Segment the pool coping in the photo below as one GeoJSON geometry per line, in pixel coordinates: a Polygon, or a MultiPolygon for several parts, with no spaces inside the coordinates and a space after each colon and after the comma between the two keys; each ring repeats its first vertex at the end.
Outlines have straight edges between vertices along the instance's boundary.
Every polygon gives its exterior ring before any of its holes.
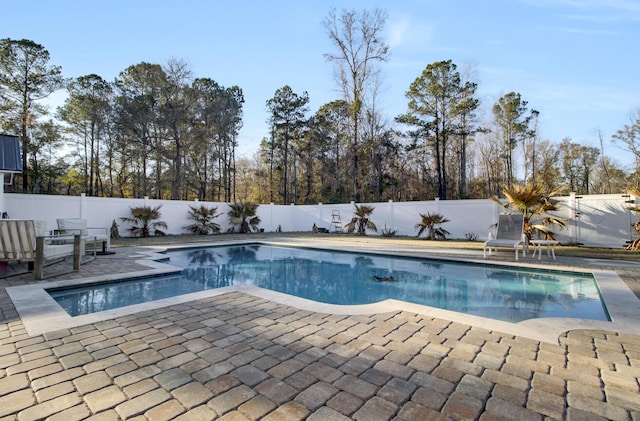
{"type": "Polygon", "coordinates": [[[70,280],[57,280],[5,288],[9,295],[28,333],[33,335],[95,323],[136,313],[216,296],[237,291],[297,308],[324,314],[359,315],[368,315],[388,312],[405,311],[507,334],[557,344],[559,336],[570,330],[601,330],[640,335],[640,301],[615,271],[591,268],[583,266],[559,265],[549,266],[539,262],[492,261],[470,256],[469,249],[459,253],[449,249],[440,253],[415,246],[393,246],[371,243],[336,243],[329,240],[316,241],[289,239],[265,241],[233,241],[146,248],[135,262],[150,268],[142,271],[96,276],[70,280]],[[317,248],[340,251],[355,251],[376,254],[417,257],[500,266],[512,266],[585,273],[590,273],[594,275],[612,322],[581,319],[557,318],[540,318],[514,323],[391,299],[376,303],[363,305],[336,305],[322,303],[253,286],[239,285],[197,292],[105,311],[74,317],[69,316],[45,290],[143,276],[161,275],[181,271],[181,269],[159,261],[167,258],[161,252],[171,249],[232,245],[249,243],[282,246],[317,248]]]}

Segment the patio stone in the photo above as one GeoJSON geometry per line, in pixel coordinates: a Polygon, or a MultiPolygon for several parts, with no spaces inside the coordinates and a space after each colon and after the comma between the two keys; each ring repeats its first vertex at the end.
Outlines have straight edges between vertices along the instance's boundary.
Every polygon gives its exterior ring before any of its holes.
{"type": "Polygon", "coordinates": [[[419,387],[413,395],[411,401],[424,407],[432,409],[438,411],[440,411],[446,402],[448,395],[430,389],[419,387]]]}
{"type": "Polygon", "coordinates": [[[176,421],[209,421],[216,418],[216,413],[210,408],[205,405],[201,405],[175,418],[176,421]]]}
{"type": "Polygon", "coordinates": [[[125,401],[114,408],[119,415],[119,416],[126,419],[138,415],[142,414],[148,410],[170,399],[171,395],[162,389],[156,389],[154,390],[132,399],[125,401]]]}
{"type": "Polygon", "coordinates": [[[557,395],[564,396],[567,383],[562,379],[547,374],[536,372],[533,376],[532,383],[531,381],[532,388],[552,393],[557,395]]]}
{"type": "Polygon", "coordinates": [[[158,388],[158,383],[157,383],[151,379],[145,379],[127,386],[122,389],[129,399],[134,398],[148,392],[158,388]]]}
{"type": "Polygon", "coordinates": [[[505,419],[516,419],[522,421],[543,421],[543,416],[533,411],[500,399],[493,397],[487,401],[486,408],[486,412],[481,416],[480,420],[505,419]]]}
{"type": "Polygon", "coordinates": [[[297,395],[293,400],[311,411],[314,411],[324,405],[330,399],[340,391],[340,390],[330,384],[321,381],[310,386],[297,395]]]}
{"type": "Polygon", "coordinates": [[[304,372],[297,372],[283,380],[285,383],[293,387],[298,390],[302,390],[307,388],[319,380],[315,377],[310,375],[304,372]]]}
{"type": "Polygon", "coordinates": [[[176,389],[171,392],[174,397],[187,409],[191,409],[197,406],[205,403],[212,398],[214,395],[209,389],[197,382],[192,382],[176,389]]]}
{"type": "Polygon", "coordinates": [[[172,368],[163,372],[153,377],[156,382],[166,389],[170,391],[186,384],[192,381],[191,376],[186,373],[178,368],[172,368]]]}
{"type": "Polygon", "coordinates": [[[82,403],[64,410],[53,415],[48,418],[47,417],[47,421],[78,421],[87,419],[91,414],[89,410],[85,404],[82,403]]]}
{"type": "Polygon", "coordinates": [[[49,356],[40,359],[22,363],[20,363],[7,367],[6,371],[8,375],[12,375],[20,373],[28,372],[32,370],[40,368],[58,362],[54,356],[49,356]]]}
{"type": "Polygon", "coordinates": [[[490,382],[484,379],[482,379],[473,375],[467,374],[461,380],[457,385],[456,390],[462,393],[482,400],[486,400],[488,396],[489,396],[494,385],[490,382]]]}
{"type": "Polygon", "coordinates": [[[177,416],[185,412],[185,408],[176,400],[170,400],[159,405],[149,410],[144,414],[146,418],[150,421],[165,421],[174,419],[177,416]]]}
{"type": "Polygon", "coordinates": [[[390,420],[397,409],[394,404],[376,396],[366,401],[362,407],[353,415],[353,420],[390,420]]]}
{"type": "Polygon", "coordinates": [[[293,402],[289,402],[277,408],[277,409],[262,419],[265,421],[275,421],[288,420],[292,421],[299,420],[304,420],[310,412],[307,409],[297,403],[293,402]]]}
{"type": "Polygon", "coordinates": [[[377,387],[372,384],[355,377],[349,375],[345,375],[335,382],[333,385],[344,391],[354,395],[361,399],[366,400],[374,396],[377,391],[377,387]]]}
{"type": "Polygon", "coordinates": [[[36,399],[40,402],[44,402],[67,394],[75,392],[75,388],[71,382],[63,382],[47,388],[38,390],[36,393],[36,399]]]}
{"type": "Polygon", "coordinates": [[[442,410],[444,414],[451,416],[456,419],[473,419],[478,418],[484,405],[485,404],[481,400],[459,392],[454,392],[447,401],[442,410]]]}
{"type": "Polygon", "coordinates": [[[19,412],[18,417],[21,420],[35,420],[44,419],[58,412],[60,412],[81,402],[82,398],[76,393],[71,393],[29,407],[19,412]]]}
{"type": "Polygon", "coordinates": [[[238,408],[239,406],[253,398],[256,394],[253,390],[245,385],[240,385],[223,393],[209,401],[207,405],[219,414],[224,414],[230,411],[230,410],[238,408]]]}
{"type": "Polygon", "coordinates": [[[107,409],[113,408],[120,403],[126,401],[127,397],[120,389],[115,386],[110,386],[105,388],[104,388],[88,394],[84,396],[84,400],[89,408],[93,413],[97,413],[107,409]]]}
{"type": "Polygon", "coordinates": [[[37,403],[34,393],[28,389],[20,390],[16,392],[5,394],[0,397],[0,417],[2,417],[17,413],[21,410],[32,406],[37,403]]]}
{"type": "Polygon", "coordinates": [[[377,396],[381,397],[381,398],[398,405],[408,400],[417,387],[413,384],[402,379],[393,378],[377,392],[377,396]]]}
{"type": "Polygon", "coordinates": [[[565,405],[566,403],[564,397],[556,395],[543,391],[532,389],[529,393],[527,400],[526,407],[531,410],[554,419],[563,419],[565,412],[565,405]]]}
{"type": "Polygon", "coordinates": [[[255,387],[255,391],[263,395],[277,404],[281,404],[290,400],[297,394],[297,390],[284,382],[272,378],[261,383],[255,387]]]}
{"type": "Polygon", "coordinates": [[[527,396],[527,391],[520,390],[504,385],[498,384],[493,387],[492,391],[491,396],[502,400],[512,404],[516,406],[524,406],[526,402],[527,396]]]}

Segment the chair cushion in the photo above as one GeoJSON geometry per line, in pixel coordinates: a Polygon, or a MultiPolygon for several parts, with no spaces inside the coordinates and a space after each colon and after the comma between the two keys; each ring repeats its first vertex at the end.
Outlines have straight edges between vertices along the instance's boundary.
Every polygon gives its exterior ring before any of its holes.
{"type": "Polygon", "coordinates": [[[73,234],[78,232],[79,229],[81,237],[88,236],[87,223],[86,219],[76,218],[62,218],[57,220],[58,228],[62,234],[73,234]]]}

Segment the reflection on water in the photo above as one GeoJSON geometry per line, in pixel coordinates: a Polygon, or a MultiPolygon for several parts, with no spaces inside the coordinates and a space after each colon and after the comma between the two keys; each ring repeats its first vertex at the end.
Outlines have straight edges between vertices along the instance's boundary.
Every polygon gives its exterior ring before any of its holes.
{"type": "Polygon", "coordinates": [[[335,304],[365,304],[381,301],[389,298],[512,322],[541,317],[564,317],[608,320],[593,277],[589,275],[561,272],[538,271],[526,269],[514,270],[483,265],[330,251],[253,245],[217,247],[168,252],[172,265],[185,268],[181,275],[135,280],[71,290],[51,292],[52,296],[72,315],[83,314],[209,289],[241,284],[261,287],[321,302],[335,304]]]}

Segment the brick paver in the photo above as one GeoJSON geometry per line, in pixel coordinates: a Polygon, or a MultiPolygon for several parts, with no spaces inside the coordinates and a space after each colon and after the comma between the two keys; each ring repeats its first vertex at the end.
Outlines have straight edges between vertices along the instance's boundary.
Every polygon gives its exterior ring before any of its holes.
{"type": "MultiPolygon", "coordinates": [[[[407,312],[360,316],[316,314],[237,292],[32,337],[28,335],[5,292],[5,286],[30,283],[30,274],[0,280],[0,418],[27,420],[32,419],[71,420],[90,419],[206,420],[213,419],[317,420],[514,419],[621,420],[640,419],[640,337],[612,332],[589,331],[569,332],[561,337],[558,344],[544,343],[407,312]]],[[[76,276],[142,269],[124,255],[88,262],[76,276]]]]}

